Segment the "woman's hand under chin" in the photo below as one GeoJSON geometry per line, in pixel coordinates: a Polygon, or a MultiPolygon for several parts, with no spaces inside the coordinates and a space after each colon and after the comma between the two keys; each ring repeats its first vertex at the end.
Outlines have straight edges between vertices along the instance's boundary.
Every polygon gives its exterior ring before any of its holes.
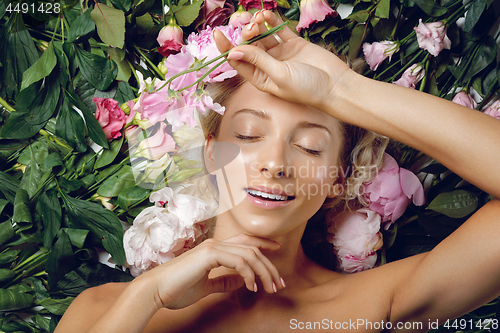
{"type": "Polygon", "coordinates": [[[261,253],[260,249],[275,251],[282,247],[278,243],[265,239],[242,234],[222,241],[209,239],[178,257],[145,273],[134,280],[133,284],[140,285],[152,294],[159,308],[164,307],[171,309],[178,309],[186,307],[196,302],[209,294],[223,292],[229,292],[241,288],[244,284],[249,291],[257,291],[256,279],[259,278],[266,292],[272,293],[284,287],[278,271],[274,265],[261,253]],[[213,278],[208,278],[210,270],[222,266],[233,269],[238,273],[236,274],[223,275],[213,278]]]}
{"type": "MultiPolygon", "coordinates": [[[[299,37],[286,26],[276,34],[283,40],[283,44],[278,43],[277,39],[272,35],[253,44],[234,47],[228,55],[229,64],[238,71],[238,73],[260,90],[290,101],[311,106],[321,110],[329,107],[342,86],[342,81],[354,74],[345,63],[329,51],[299,37]]],[[[248,40],[268,30],[265,24],[265,20],[272,28],[282,23],[281,19],[270,11],[265,10],[254,15],[250,23],[243,28],[242,36],[243,40],[248,40]]],[[[214,31],[214,38],[221,53],[228,51],[233,46],[220,31],[214,31]]]]}

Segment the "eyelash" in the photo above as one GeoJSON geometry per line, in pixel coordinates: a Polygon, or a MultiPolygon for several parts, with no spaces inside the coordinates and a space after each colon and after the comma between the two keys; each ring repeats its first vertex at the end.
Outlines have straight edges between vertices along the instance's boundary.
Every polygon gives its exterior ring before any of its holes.
{"type": "MultiPolygon", "coordinates": [[[[316,156],[320,156],[321,155],[321,151],[309,149],[301,146],[296,146],[298,147],[302,150],[309,154],[316,156]]],[[[255,140],[260,138],[260,136],[248,136],[237,134],[236,133],[236,137],[241,140],[255,140]]]]}

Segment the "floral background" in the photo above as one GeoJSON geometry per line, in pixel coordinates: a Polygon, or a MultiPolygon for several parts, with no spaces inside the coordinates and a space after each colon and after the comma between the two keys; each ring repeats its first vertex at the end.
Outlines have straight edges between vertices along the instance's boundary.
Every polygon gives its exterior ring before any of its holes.
{"type": "MultiPolygon", "coordinates": [[[[0,11],[0,332],[52,332],[74,297],[87,288],[111,281],[126,281],[192,248],[208,234],[208,219],[216,214],[217,200],[199,157],[204,138],[197,115],[211,109],[223,114],[224,108],[214,103],[204,89],[210,82],[219,82],[236,74],[216,49],[210,34],[213,29],[221,29],[234,45],[240,44],[240,30],[260,8],[276,10],[296,33],[312,42],[329,44],[351,61],[359,57],[367,61],[362,75],[429,93],[500,118],[499,3],[491,0],[360,0],[262,0],[191,0],[15,1],[1,0],[0,11]]],[[[340,271],[352,273],[432,249],[492,197],[459,177],[438,162],[405,145],[393,141],[388,148],[383,167],[376,179],[364,184],[366,208],[342,214],[324,230],[340,271]]],[[[498,299],[437,331],[493,330],[492,321],[500,311],[498,299]]]]}

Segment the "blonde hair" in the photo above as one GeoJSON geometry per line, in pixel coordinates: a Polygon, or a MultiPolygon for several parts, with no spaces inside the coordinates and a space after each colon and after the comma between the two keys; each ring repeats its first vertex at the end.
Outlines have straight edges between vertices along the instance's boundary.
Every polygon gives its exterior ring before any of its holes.
{"type": "MultiPolygon", "coordinates": [[[[383,164],[383,154],[389,142],[388,138],[373,132],[345,123],[341,122],[341,133],[343,137],[343,142],[339,157],[339,166],[341,170],[337,183],[343,187],[339,196],[326,199],[321,209],[309,220],[302,238],[302,244],[304,251],[311,259],[328,268],[335,270],[335,258],[333,252],[332,245],[326,241],[327,227],[336,215],[345,210],[355,210],[367,205],[363,197],[364,188],[363,184],[374,178],[383,164]]],[[[238,75],[222,82],[210,84],[207,89],[214,102],[226,106],[242,84],[246,82],[244,78],[238,75]]],[[[213,135],[217,137],[222,119],[222,115],[210,110],[205,116],[200,117],[201,123],[205,136],[213,135]]],[[[356,60],[352,62],[343,59],[352,69],[358,72],[362,71],[365,64],[363,60],[356,60]]],[[[331,47],[324,47],[332,51],[331,47]]]]}

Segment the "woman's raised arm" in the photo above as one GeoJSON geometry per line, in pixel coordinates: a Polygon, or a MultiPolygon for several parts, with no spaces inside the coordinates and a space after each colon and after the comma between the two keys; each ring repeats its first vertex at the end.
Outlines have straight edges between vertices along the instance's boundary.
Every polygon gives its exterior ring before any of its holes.
{"type": "MultiPolygon", "coordinates": [[[[228,55],[229,63],[243,76],[259,89],[291,101],[312,106],[342,121],[377,132],[409,145],[431,156],[468,181],[496,197],[500,197],[500,173],[496,170],[500,162],[500,142],[497,138],[500,131],[500,121],[481,113],[437,97],[410,89],[369,79],[350,70],[343,62],[330,52],[297,36],[290,29],[286,28],[277,34],[285,43],[281,44],[271,36],[258,42],[257,46],[249,45],[235,47],[228,55]]],[[[280,24],[281,20],[270,11],[265,11],[253,17],[254,24],[247,25],[243,32],[243,38],[248,39],[265,31],[264,18],[272,27],[280,24]]],[[[218,31],[214,36],[221,51],[229,50],[230,44],[218,31]]]]}

